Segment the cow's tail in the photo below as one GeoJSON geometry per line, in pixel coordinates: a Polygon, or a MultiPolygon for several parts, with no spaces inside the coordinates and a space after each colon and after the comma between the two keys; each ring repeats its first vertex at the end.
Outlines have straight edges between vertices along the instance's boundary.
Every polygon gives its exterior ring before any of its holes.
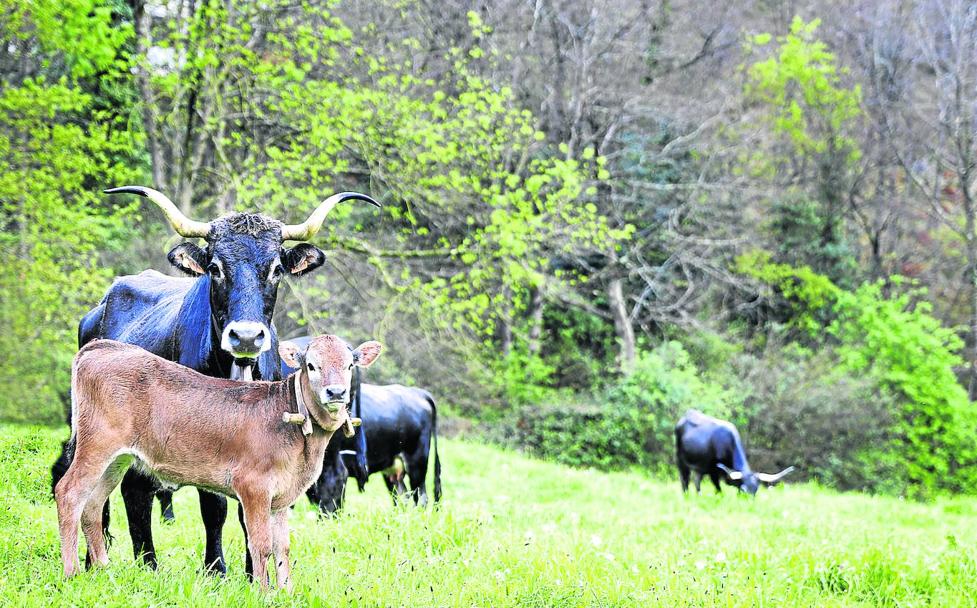
{"type": "Polygon", "coordinates": [[[436,503],[440,501],[442,495],[441,478],[441,465],[438,452],[437,435],[437,411],[435,402],[432,395],[425,390],[425,397],[431,407],[432,413],[432,436],[434,455],[434,502],[436,503]]]}
{"type": "MultiPolygon", "coordinates": [[[[361,426],[355,436],[356,453],[355,457],[356,465],[356,471],[353,473],[357,481],[358,488],[361,493],[365,490],[365,485],[369,475],[367,453],[367,446],[364,428],[361,426]]],[[[361,368],[357,366],[354,369],[354,417],[362,419],[362,387],[361,368]]]]}

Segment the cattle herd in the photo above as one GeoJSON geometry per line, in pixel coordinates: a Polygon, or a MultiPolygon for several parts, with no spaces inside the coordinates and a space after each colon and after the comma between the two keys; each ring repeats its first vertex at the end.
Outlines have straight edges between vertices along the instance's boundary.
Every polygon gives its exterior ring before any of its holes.
{"type": "MultiPolygon", "coordinates": [[[[154,569],[157,564],[151,519],[153,497],[160,499],[164,519],[173,519],[171,492],[183,484],[197,487],[206,536],[205,567],[220,574],[226,571],[221,541],[228,496],[238,499],[238,513],[246,538],[246,572],[264,587],[269,583],[268,558],[274,557],[277,586],[290,589],[288,512],[303,492],[327,515],[342,507],[347,478],[352,474],[361,490],[372,472],[380,472],[396,503],[406,497],[421,506],[428,503],[426,476],[433,446],[433,501],[441,499],[441,465],[437,449],[437,413],[434,399],[426,390],[398,385],[378,386],[360,382],[360,372],[380,355],[381,344],[369,340],[354,349],[334,334],[279,341],[272,320],[279,282],[285,275],[302,276],[324,264],[324,253],[309,243],[337,203],[353,199],[380,205],[366,195],[347,191],[326,198],[302,224],[290,225],[260,214],[236,213],[206,223],[189,219],[162,193],[145,187],[122,187],[105,192],[138,194],[156,203],[179,236],[206,239],[205,248],[185,240],[168,253],[168,260],[189,278],[170,277],[151,270],[117,279],[99,304],[79,321],[79,350],[72,365],[70,436],[52,470],[65,576],[77,574],[79,524],[87,542],[86,567],[106,564],[110,513],[108,495],[120,484],[135,556],[154,569]]],[[[721,479],[752,495],[761,484],[773,485],[793,470],[793,466],[775,475],[752,472],[734,426],[690,409],[675,427],[677,462],[684,491],[693,472],[697,491],[705,474],[719,490],[721,479]]]]}

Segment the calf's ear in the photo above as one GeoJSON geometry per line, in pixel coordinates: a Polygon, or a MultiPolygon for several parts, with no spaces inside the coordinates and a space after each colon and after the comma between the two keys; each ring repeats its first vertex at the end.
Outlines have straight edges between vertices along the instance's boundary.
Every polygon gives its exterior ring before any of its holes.
{"type": "Polygon", "coordinates": [[[279,343],[279,355],[286,364],[293,368],[298,369],[302,367],[306,352],[293,342],[289,341],[283,341],[279,343]]]}
{"type": "Polygon", "coordinates": [[[302,243],[292,248],[284,250],[281,257],[284,268],[291,274],[298,276],[305,274],[314,270],[323,264],[325,260],[323,252],[316,247],[307,243],[302,243]]]}
{"type": "Polygon", "coordinates": [[[379,355],[382,347],[380,343],[375,341],[368,341],[357,347],[353,352],[353,356],[354,364],[360,367],[369,367],[376,359],[379,355]]]}
{"type": "Polygon", "coordinates": [[[171,264],[185,273],[192,276],[199,276],[205,273],[204,268],[206,265],[206,254],[201,248],[194,244],[189,242],[183,242],[170,251],[167,257],[171,264]]]}

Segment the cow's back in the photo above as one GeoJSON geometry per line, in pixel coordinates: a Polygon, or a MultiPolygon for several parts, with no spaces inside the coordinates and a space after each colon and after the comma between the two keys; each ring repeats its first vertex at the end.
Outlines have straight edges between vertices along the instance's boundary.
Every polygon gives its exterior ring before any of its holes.
{"type": "Polygon", "coordinates": [[[735,428],[729,423],[704,414],[696,410],[689,410],[676,425],[677,454],[682,461],[693,469],[703,472],[713,470],[717,461],[732,464],[734,447],[737,437],[735,428]]]}
{"type": "Polygon", "coordinates": [[[391,465],[394,457],[401,452],[414,450],[418,442],[424,441],[430,433],[432,414],[426,391],[397,384],[389,385],[375,385],[363,383],[361,387],[362,393],[362,408],[361,415],[368,448],[369,466],[370,471],[381,470],[391,465]]]}
{"type": "Polygon", "coordinates": [[[101,302],[81,320],[79,327],[79,347],[95,339],[109,339],[136,345],[165,358],[174,358],[174,330],[183,301],[197,279],[171,277],[153,270],[148,270],[135,275],[130,275],[117,278],[101,302]]]}

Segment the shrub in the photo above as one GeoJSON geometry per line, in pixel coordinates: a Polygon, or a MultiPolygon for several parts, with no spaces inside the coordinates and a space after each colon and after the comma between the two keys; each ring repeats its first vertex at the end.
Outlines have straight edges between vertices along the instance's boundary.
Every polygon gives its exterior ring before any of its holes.
{"type": "Polygon", "coordinates": [[[866,283],[851,291],[841,290],[826,278],[805,267],[797,268],[771,263],[763,252],[741,257],[738,261],[740,271],[763,281],[793,305],[796,315],[791,324],[806,331],[818,347],[832,349],[838,359],[834,373],[872,382],[875,393],[885,395],[890,403],[884,446],[870,448],[880,467],[896,475],[892,482],[909,495],[926,496],[940,490],[972,492],[977,489],[977,474],[972,473],[977,456],[975,437],[977,415],[952,370],[963,363],[958,353],[962,345],[956,334],[931,315],[931,305],[919,299],[926,291],[907,287],[902,278],[893,276],[888,286],[897,294],[885,295],[882,282],[866,283]]]}
{"type": "Polygon", "coordinates": [[[489,433],[489,438],[504,444],[521,448],[535,455],[569,464],[607,469],[638,465],[658,469],[670,467],[674,461],[673,426],[686,410],[693,407],[720,416],[728,415],[731,394],[719,386],[703,381],[688,353],[679,342],[670,341],[637,356],[633,373],[620,380],[590,402],[535,406],[527,405],[516,408],[515,415],[489,433]]]}

